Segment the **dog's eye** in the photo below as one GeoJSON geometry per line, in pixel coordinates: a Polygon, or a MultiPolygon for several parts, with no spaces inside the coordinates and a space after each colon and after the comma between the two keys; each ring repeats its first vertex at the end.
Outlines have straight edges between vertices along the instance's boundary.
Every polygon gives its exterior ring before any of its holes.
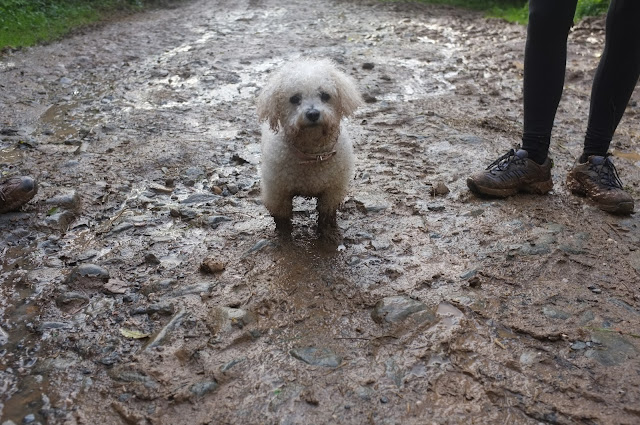
{"type": "Polygon", "coordinates": [[[301,103],[301,96],[297,94],[293,96],[289,99],[289,100],[291,104],[298,105],[301,103]]]}
{"type": "Polygon", "coordinates": [[[323,102],[327,102],[331,99],[331,95],[325,92],[321,92],[320,97],[323,102]]]}

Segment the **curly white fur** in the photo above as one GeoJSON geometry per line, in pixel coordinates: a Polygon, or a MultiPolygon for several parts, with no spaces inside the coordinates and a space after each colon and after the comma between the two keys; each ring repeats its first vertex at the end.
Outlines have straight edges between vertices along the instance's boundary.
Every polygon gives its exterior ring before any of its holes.
{"type": "Polygon", "coordinates": [[[291,231],[292,202],[293,196],[318,197],[318,231],[336,230],[336,210],[346,195],[354,170],[354,158],[352,144],[342,123],[342,118],[350,116],[362,102],[353,79],[339,71],[330,60],[306,59],[287,64],[272,76],[258,98],[258,112],[260,121],[266,121],[262,128],[261,189],[264,204],[275,220],[277,229],[286,233],[291,231]],[[315,155],[330,154],[328,159],[313,161],[315,155]]]}

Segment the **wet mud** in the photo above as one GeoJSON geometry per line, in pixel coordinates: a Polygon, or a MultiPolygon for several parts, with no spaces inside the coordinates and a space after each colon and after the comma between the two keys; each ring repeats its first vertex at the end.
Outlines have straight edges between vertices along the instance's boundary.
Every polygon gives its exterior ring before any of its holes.
{"type": "MultiPolygon", "coordinates": [[[[602,19],[582,21],[571,30],[564,96],[557,115],[552,146],[554,191],[546,196],[524,195],[504,200],[481,199],[468,193],[464,179],[517,143],[522,122],[521,93],[525,29],[471,12],[437,6],[365,1],[250,0],[246,1],[197,1],[128,18],[49,45],[4,54],[0,59],[0,170],[3,175],[28,174],[40,181],[40,193],[22,211],[0,215],[0,423],[85,424],[333,424],[497,424],[632,424],[640,422],[640,233],[637,216],[611,216],[567,192],[563,179],[579,151],[588,113],[590,85],[604,40],[602,19]],[[300,55],[331,57],[358,82],[366,103],[347,124],[356,148],[356,176],[337,220],[345,237],[337,248],[316,239],[314,200],[296,199],[292,242],[278,240],[266,209],[260,204],[259,131],[254,100],[272,69],[300,55]]],[[[639,194],[638,96],[635,92],[612,146],[621,178],[636,200],[639,194]]]]}

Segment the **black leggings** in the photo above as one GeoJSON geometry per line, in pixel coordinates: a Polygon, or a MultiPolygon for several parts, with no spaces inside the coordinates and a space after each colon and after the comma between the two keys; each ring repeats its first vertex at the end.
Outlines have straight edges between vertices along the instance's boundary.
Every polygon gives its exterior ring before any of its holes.
{"type": "MultiPolygon", "coordinates": [[[[529,21],[525,53],[524,76],[524,129],[521,147],[529,152],[529,157],[541,164],[546,158],[549,148],[553,122],[563,89],[567,54],[567,37],[573,22],[577,0],[529,0],[529,21]]],[[[588,155],[605,155],[640,75],[640,0],[612,0],[606,20],[605,47],[593,81],[589,119],[584,144],[583,159],[588,155]]]]}

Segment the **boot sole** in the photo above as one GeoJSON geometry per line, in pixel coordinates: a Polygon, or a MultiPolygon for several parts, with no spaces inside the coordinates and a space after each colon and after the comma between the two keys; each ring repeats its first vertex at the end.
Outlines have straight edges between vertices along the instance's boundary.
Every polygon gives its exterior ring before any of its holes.
{"type": "Polygon", "coordinates": [[[546,181],[531,183],[511,188],[504,189],[481,187],[474,180],[469,178],[467,181],[467,185],[471,191],[477,194],[503,198],[514,195],[520,192],[543,195],[552,190],[553,186],[553,182],[551,179],[546,181]]]}

